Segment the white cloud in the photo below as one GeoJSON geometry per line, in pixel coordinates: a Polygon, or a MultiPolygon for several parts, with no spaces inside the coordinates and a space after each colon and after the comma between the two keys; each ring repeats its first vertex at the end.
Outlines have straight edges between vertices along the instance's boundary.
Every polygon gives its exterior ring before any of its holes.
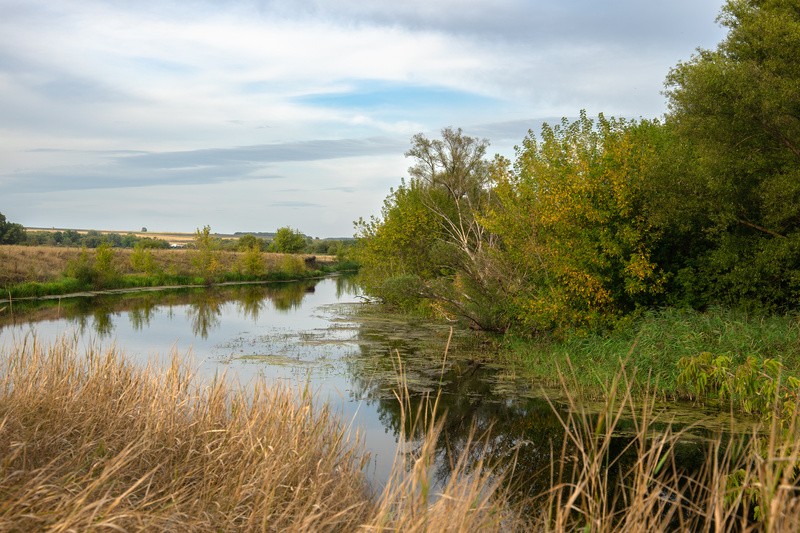
{"type": "MultiPolygon", "coordinates": [[[[641,2],[629,0],[600,4],[586,0],[502,0],[493,2],[353,0],[197,0],[173,1],[74,0],[69,2],[0,0],[0,190],[5,195],[30,190],[23,207],[0,207],[11,220],[48,225],[67,225],[60,220],[108,220],[109,215],[141,227],[135,213],[145,213],[143,191],[154,191],[152,182],[175,188],[169,195],[192,199],[194,208],[159,205],[165,221],[186,227],[178,217],[227,209],[225,223],[259,230],[239,206],[257,204],[243,187],[248,182],[263,196],[278,195],[274,180],[245,181],[254,177],[287,176],[303,187],[303,198],[281,197],[268,213],[290,217],[286,222],[317,235],[349,233],[349,222],[360,213],[335,214],[337,209],[375,212],[392,180],[396,183],[406,167],[396,165],[411,134],[421,130],[434,135],[442,126],[469,126],[507,136],[542,117],[573,116],[581,109],[627,116],[651,116],[663,113],[662,80],[668,69],[698,46],[711,46],[722,37],[713,20],[720,1],[641,2]],[[390,139],[397,152],[320,161],[313,153],[315,142],[359,142],[378,137],[390,139]],[[232,154],[241,148],[273,145],[308,148],[306,163],[272,160],[265,166],[235,158],[207,163],[208,154],[232,154]],[[164,162],[179,152],[187,162],[180,170],[149,166],[147,174],[127,163],[138,161],[164,162]],[[323,171],[348,182],[328,191],[320,177],[323,171]],[[374,191],[348,208],[353,194],[345,190],[374,191]],[[120,151],[145,151],[142,157],[121,157],[120,151]],[[74,201],[59,201],[60,193],[74,201]]],[[[269,229],[273,218],[264,218],[264,229],[269,229]]],[[[191,228],[213,221],[191,221],[191,228]]]]}

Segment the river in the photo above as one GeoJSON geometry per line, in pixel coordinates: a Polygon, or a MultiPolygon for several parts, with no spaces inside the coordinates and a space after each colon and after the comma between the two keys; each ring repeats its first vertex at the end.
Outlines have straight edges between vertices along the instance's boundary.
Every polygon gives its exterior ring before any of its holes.
{"type": "MultiPolygon", "coordinates": [[[[0,316],[0,348],[6,350],[32,336],[45,345],[63,336],[74,337],[80,346],[115,347],[137,363],[162,362],[174,354],[187,358],[201,380],[220,376],[244,386],[255,379],[286,382],[301,389],[307,387],[333,406],[343,423],[359,434],[371,456],[367,474],[378,489],[390,474],[401,437],[400,406],[394,393],[398,390],[398,369],[402,366],[413,409],[428,398],[439,396],[439,411],[447,414],[434,469],[435,482],[444,483],[450,474],[450,454],[462,452],[472,431],[479,435],[492,431],[482,450],[491,463],[501,468],[514,464],[514,481],[526,495],[539,493],[549,488],[553,449],[560,450],[563,434],[560,421],[538,386],[516,377],[511,369],[493,363],[492,344],[479,334],[443,323],[392,315],[363,297],[354,277],[341,276],[303,282],[95,295],[30,302],[13,301],[0,316]]],[[[622,449],[628,440],[620,435],[617,448],[622,449]]],[[[686,457],[693,457],[695,446],[689,446],[686,457]]],[[[414,447],[414,440],[402,443],[414,447]]]]}

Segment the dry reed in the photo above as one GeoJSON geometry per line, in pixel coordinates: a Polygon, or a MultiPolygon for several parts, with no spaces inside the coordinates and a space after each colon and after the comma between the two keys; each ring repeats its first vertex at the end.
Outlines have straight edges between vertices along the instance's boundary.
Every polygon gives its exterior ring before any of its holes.
{"type": "Polygon", "coordinates": [[[554,443],[551,490],[536,499],[513,503],[501,479],[475,451],[488,441],[478,438],[452,464],[452,475],[444,486],[434,490],[431,479],[442,418],[435,397],[414,413],[402,382],[398,388],[402,428],[412,428],[400,440],[395,470],[381,494],[373,494],[362,471],[367,459],[362,447],[350,439],[325,405],[317,405],[309,391],[256,383],[242,390],[224,381],[198,382],[176,355],[168,367],[135,367],[114,351],[79,353],[73,340],[44,347],[30,339],[0,355],[0,531],[180,530],[185,531],[693,531],[798,531],[800,527],[800,493],[797,482],[800,448],[796,424],[778,425],[741,437],[714,437],[706,442],[706,461],[698,470],[684,470],[674,452],[689,429],[673,430],[669,424],[659,424],[654,396],[634,397],[632,384],[624,369],[607,390],[604,409],[589,413],[568,392],[574,384],[564,377],[566,409],[556,409],[566,433],[563,443],[554,443]],[[629,428],[620,450],[620,428],[629,428]]]}
{"type": "Polygon", "coordinates": [[[47,348],[30,339],[0,356],[0,531],[178,530],[183,531],[353,531],[358,530],[471,531],[504,529],[494,515],[507,515],[501,502],[494,503],[481,475],[453,480],[441,496],[430,502],[418,498],[432,455],[438,425],[426,436],[418,464],[409,471],[401,464],[383,496],[372,495],[362,471],[367,457],[360,446],[352,442],[326,406],[315,405],[310,392],[266,386],[261,381],[246,389],[233,388],[222,379],[200,384],[175,355],[167,368],[152,366],[143,369],[128,363],[114,351],[78,353],[75,341],[64,340],[47,348]]]}
{"type": "Polygon", "coordinates": [[[574,381],[561,377],[567,405],[560,416],[565,438],[552,472],[553,488],[531,507],[536,509],[536,529],[543,531],[581,531],[604,532],[627,531],[691,531],[712,532],[745,531],[800,532],[800,489],[798,482],[800,459],[800,442],[794,420],[787,428],[774,421],[766,430],[756,427],[747,435],[719,435],[704,440],[705,460],[699,468],[689,470],[676,459],[678,446],[687,439],[691,426],[676,431],[668,421],[658,420],[655,395],[633,396],[633,382],[623,368],[606,392],[604,405],[600,412],[588,413],[569,392],[577,387],[574,381]],[[612,448],[612,443],[619,435],[624,421],[630,436],[622,450],[612,448]]]}

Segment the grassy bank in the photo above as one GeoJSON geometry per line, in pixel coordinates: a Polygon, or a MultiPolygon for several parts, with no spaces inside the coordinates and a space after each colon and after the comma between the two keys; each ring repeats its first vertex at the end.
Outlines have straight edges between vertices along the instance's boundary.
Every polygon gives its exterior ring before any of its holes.
{"type": "Polygon", "coordinates": [[[83,250],[79,248],[8,246],[0,246],[0,283],[5,297],[18,298],[65,294],[81,291],[177,285],[202,285],[216,283],[246,281],[277,281],[315,277],[341,268],[333,256],[310,256],[270,253],[239,252],[218,250],[213,252],[213,256],[201,258],[196,250],[172,249],[168,250],[156,249],[141,251],[126,249],[110,249],[101,263],[99,250],[83,250]]]}
{"type": "Polygon", "coordinates": [[[686,309],[665,309],[648,313],[615,331],[602,334],[584,336],[574,335],[562,341],[536,339],[508,338],[504,341],[504,357],[509,364],[517,366],[521,372],[535,379],[557,384],[559,372],[573,366],[579,387],[588,393],[598,394],[618,373],[621,360],[639,376],[639,382],[644,384],[649,376],[663,396],[680,396],[682,392],[678,383],[679,363],[682,358],[693,357],[704,352],[731,358],[734,365],[745,363],[748,356],[753,356],[760,360],[771,358],[782,362],[786,373],[800,376],[800,317],[796,314],[761,316],[724,309],[713,309],[703,312],[686,309]]]}

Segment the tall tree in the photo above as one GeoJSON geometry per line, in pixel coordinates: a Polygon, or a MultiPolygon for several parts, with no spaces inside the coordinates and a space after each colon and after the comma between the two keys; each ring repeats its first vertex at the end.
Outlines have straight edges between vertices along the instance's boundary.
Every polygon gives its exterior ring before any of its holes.
{"type": "Polygon", "coordinates": [[[750,303],[758,301],[767,306],[782,307],[792,305],[800,295],[800,89],[800,4],[795,0],[728,0],[718,20],[730,31],[715,50],[700,50],[691,60],[674,67],[667,80],[668,120],[676,133],[693,145],[694,178],[699,182],[700,206],[707,218],[706,232],[712,242],[710,249],[692,265],[694,281],[709,301],[719,300],[726,303],[750,303]]]}
{"type": "Polygon", "coordinates": [[[530,331],[564,330],[579,327],[593,328],[607,324],[615,318],[647,303],[663,289],[664,277],[652,259],[652,250],[660,234],[649,222],[642,209],[642,188],[654,153],[649,138],[660,125],[648,122],[634,123],[599,116],[596,123],[582,112],[579,120],[554,126],[544,125],[540,136],[530,133],[519,150],[514,170],[498,176],[497,193],[499,204],[487,221],[501,241],[500,254],[505,258],[507,283],[511,284],[513,321],[530,331]]]}
{"type": "Polygon", "coordinates": [[[302,252],[306,247],[306,237],[298,230],[293,229],[287,226],[278,229],[273,239],[271,247],[274,252],[294,254],[302,252]]]}
{"type": "Polygon", "coordinates": [[[381,217],[357,222],[358,252],[368,284],[383,297],[404,300],[407,306],[414,303],[405,296],[413,295],[425,299],[445,312],[465,318],[473,326],[485,329],[502,329],[503,325],[493,311],[496,279],[490,253],[493,238],[481,221],[492,203],[491,166],[485,159],[488,141],[467,136],[460,129],[444,128],[439,139],[430,139],[422,134],[415,135],[406,156],[413,159],[413,165],[409,168],[410,180],[391,193],[384,203],[381,217]]]}
{"type": "Polygon", "coordinates": [[[19,224],[8,222],[3,214],[0,212],[0,244],[16,244],[24,242],[26,239],[26,233],[23,226],[19,224]]]}

